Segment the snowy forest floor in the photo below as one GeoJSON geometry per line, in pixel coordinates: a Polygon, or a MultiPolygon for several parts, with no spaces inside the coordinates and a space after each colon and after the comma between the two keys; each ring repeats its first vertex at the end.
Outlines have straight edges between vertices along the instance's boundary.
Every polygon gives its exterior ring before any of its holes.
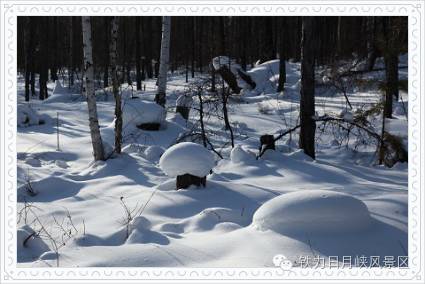
{"type": "MultiPolygon", "coordinates": [[[[157,131],[139,130],[124,137],[124,153],[103,162],[94,163],[88,124],[87,105],[82,96],[65,89],[42,102],[34,98],[28,103],[43,118],[44,124],[18,128],[17,145],[18,187],[18,210],[27,212],[27,222],[32,229],[38,230],[42,224],[52,237],[26,246],[18,245],[18,262],[25,266],[154,266],[231,267],[271,267],[275,254],[284,254],[295,266],[300,264],[300,256],[340,256],[351,256],[354,262],[355,256],[395,256],[407,255],[407,206],[408,170],[407,163],[397,164],[392,168],[376,165],[375,149],[364,147],[353,151],[353,141],[339,146],[330,131],[317,131],[316,160],[308,158],[297,147],[298,136],[294,134],[277,141],[277,151],[268,151],[261,159],[255,160],[259,145],[259,137],[264,134],[276,134],[297,124],[299,115],[299,63],[287,63],[287,80],[285,94],[272,93],[231,99],[229,103],[229,115],[235,134],[235,144],[241,146],[245,155],[240,159],[230,160],[229,132],[225,131],[222,119],[211,114],[206,121],[211,141],[225,159],[218,159],[212,174],[208,176],[206,188],[174,191],[175,180],[166,176],[158,166],[159,157],[147,154],[146,148],[153,145],[168,149],[182,133],[186,133],[198,121],[199,111],[192,109],[188,123],[174,112],[175,100],[186,88],[184,73],[171,75],[168,82],[166,126],[157,131]],[[319,189],[348,193],[366,204],[375,223],[366,230],[319,233],[306,231],[298,234],[287,235],[268,230],[262,231],[252,224],[253,214],[263,203],[279,195],[311,189],[319,189]],[[132,210],[144,210],[128,230],[124,224],[125,212],[122,206],[122,201],[132,210]],[[58,112],[60,128],[60,151],[57,150],[56,117],[58,112]],[[29,182],[38,195],[29,196],[26,190],[29,182]],[[54,250],[53,238],[60,247],[58,263],[54,250]],[[24,209],[30,205],[31,211],[24,209]]],[[[344,96],[334,90],[317,88],[316,107],[318,114],[339,113],[346,108],[344,96]]],[[[377,88],[351,90],[348,95],[354,108],[371,106],[380,100],[381,95],[377,88]]],[[[97,105],[101,128],[111,125],[114,118],[114,102],[111,96],[99,93],[97,105]]],[[[404,114],[396,115],[387,123],[390,129],[407,139],[407,120],[404,114]]],[[[147,80],[146,91],[133,92],[144,100],[153,101],[156,88],[154,80],[147,80]]],[[[18,105],[25,105],[23,78],[18,76],[18,105]]],[[[30,230],[21,215],[17,230],[30,230]]],[[[384,72],[375,72],[364,75],[377,79],[382,78],[384,72]]],[[[128,97],[131,88],[123,84],[124,98],[128,97]]],[[[407,79],[407,69],[400,69],[400,79],[407,79]]],[[[407,92],[400,95],[407,102],[407,92]]],[[[49,83],[49,91],[53,89],[55,83],[49,83]]],[[[378,117],[374,123],[381,125],[378,117]]],[[[294,208],[301,211],[306,208],[294,208]]]]}

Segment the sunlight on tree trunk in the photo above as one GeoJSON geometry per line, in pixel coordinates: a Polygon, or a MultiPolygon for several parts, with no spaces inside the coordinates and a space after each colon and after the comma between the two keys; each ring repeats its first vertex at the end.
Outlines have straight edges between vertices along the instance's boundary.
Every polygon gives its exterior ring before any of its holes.
{"type": "Polygon", "coordinates": [[[165,106],[166,100],[166,94],[167,76],[169,61],[170,42],[171,22],[171,17],[164,15],[162,23],[162,35],[161,48],[160,63],[158,80],[158,84],[157,93],[155,99],[156,103],[162,106],[165,106]]]}
{"type": "Polygon", "coordinates": [[[95,93],[94,84],[94,71],[93,64],[92,47],[91,24],[91,18],[88,16],[83,16],[82,19],[83,47],[84,57],[84,82],[88,108],[90,133],[92,142],[94,159],[97,160],[104,160],[104,150],[101,136],[99,128],[95,93]]]}

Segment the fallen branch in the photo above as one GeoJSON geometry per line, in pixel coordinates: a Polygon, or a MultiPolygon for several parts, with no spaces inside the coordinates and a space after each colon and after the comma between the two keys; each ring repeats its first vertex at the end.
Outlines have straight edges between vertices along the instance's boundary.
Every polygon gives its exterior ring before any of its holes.
{"type": "MultiPolygon", "coordinates": [[[[385,164],[390,167],[397,161],[401,161],[403,162],[407,161],[408,157],[407,151],[404,148],[399,138],[385,131],[382,136],[361,123],[365,120],[362,120],[360,116],[357,122],[356,119],[350,120],[340,117],[334,117],[325,115],[320,117],[314,118],[314,122],[328,122],[345,123],[353,127],[355,127],[367,133],[371,137],[375,139],[378,143],[378,150],[383,151],[384,155],[390,151],[388,150],[393,150],[395,156],[386,159],[385,164]]],[[[286,135],[291,133],[295,131],[302,126],[300,124],[286,130],[274,138],[274,142],[280,139],[286,135]]],[[[265,152],[268,149],[266,148],[260,150],[257,159],[261,157],[265,152]]],[[[341,126],[349,133],[352,129],[341,126]]]]}

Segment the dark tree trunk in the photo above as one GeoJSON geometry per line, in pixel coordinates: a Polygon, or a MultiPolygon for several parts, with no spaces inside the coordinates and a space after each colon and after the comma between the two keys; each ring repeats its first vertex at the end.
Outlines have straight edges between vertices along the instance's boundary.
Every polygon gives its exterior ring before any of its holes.
{"type": "Polygon", "coordinates": [[[386,118],[392,118],[393,98],[395,98],[398,102],[399,92],[398,87],[399,83],[398,72],[398,49],[396,45],[396,34],[395,30],[396,28],[391,17],[385,17],[384,22],[384,31],[386,42],[386,47],[384,53],[385,68],[386,78],[385,97],[384,110],[384,114],[386,118]]]}
{"type": "Polygon", "coordinates": [[[75,35],[74,37],[75,29],[75,21],[76,23],[75,17],[71,17],[70,22],[70,36],[69,55],[69,64],[68,71],[69,81],[68,86],[70,87],[74,85],[74,70],[75,66],[74,61],[74,45],[75,35]]]}
{"type": "Polygon", "coordinates": [[[256,84],[250,76],[242,70],[238,69],[237,68],[237,72],[240,78],[246,82],[251,88],[251,89],[255,89],[256,88],[256,84]]]}
{"type": "Polygon", "coordinates": [[[377,22],[377,17],[368,17],[366,21],[367,21],[366,25],[367,39],[367,59],[366,70],[369,71],[373,70],[378,54],[376,43],[376,37],[377,27],[376,20],[377,22]]]}
{"type": "Polygon", "coordinates": [[[203,17],[199,17],[197,22],[199,25],[199,30],[198,35],[199,33],[198,42],[198,62],[199,72],[202,73],[203,71],[203,66],[202,53],[203,47],[202,43],[203,27],[203,17]]]}
{"type": "Polygon", "coordinates": [[[284,90],[284,85],[286,82],[286,60],[285,62],[286,55],[285,40],[287,40],[286,35],[284,33],[286,25],[285,21],[284,23],[284,18],[282,18],[281,21],[281,31],[279,36],[280,42],[279,47],[280,45],[280,50],[279,55],[280,59],[279,66],[279,78],[277,92],[283,92],[284,90]]]}
{"type": "Polygon", "coordinates": [[[152,17],[146,17],[146,27],[144,30],[144,41],[145,51],[146,61],[145,59],[146,66],[146,70],[147,78],[151,79],[153,78],[152,59],[152,40],[149,36],[149,31],[152,31],[152,17]]]}
{"type": "Polygon", "coordinates": [[[226,49],[225,40],[226,42],[225,35],[225,24],[224,17],[219,17],[220,21],[219,23],[220,43],[220,52],[222,56],[225,55],[226,49]]]}
{"type": "Polygon", "coordinates": [[[35,24],[32,18],[28,17],[26,22],[27,28],[25,34],[25,62],[25,101],[30,101],[30,84],[32,90],[33,86],[34,77],[33,79],[34,69],[34,42],[35,24]]]}
{"type": "Polygon", "coordinates": [[[31,96],[35,96],[36,95],[35,90],[35,65],[33,61],[32,63],[32,68],[31,68],[32,70],[30,76],[30,82],[31,96]]]}
{"type": "Polygon", "coordinates": [[[104,47],[105,53],[105,60],[103,76],[103,84],[104,88],[107,88],[109,84],[109,64],[110,58],[109,60],[110,54],[109,48],[110,34],[110,18],[108,17],[104,17],[105,38],[105,49],[104,47]]]}
{"type": "Polygon", "coordinates": [[[58,70],[58,50],[57,21],[58,17],[53,17],[53,26],[51,27],[47,27],[52,29],[52,38],[51,42],[52,56],[50,67],[50,76],[51,80],[55,82],[58,78],[57,74],[58,70]]]}
{"type": "Polygon", "coordinates": [[[241,89],[238,85],[236,76],[234,75],[226,65],[223,65],[219,68],[221,69],[216,70],[216,71],[229,86],[231,88],[234,93],[239,94],[241,90],[241,89]]]}
{"type": "Polygon", "coordinates": [[[140,17],[136,17],[136,21],[135,23],[136,27],[135,31],[136,35],[136,59],[135,57],[136,63],[136,80],[137,90],[141,90],[142,88],[142,79],[140,61],[140,17]]]}
{"type": "MultiPolygon", "coordinates": [[[[215,32],[215,22],[213,17],[211,20],[211,29],[210,31],[212,39],[210,45],[211,43],[210,52],[210,59],[212,59],[215,55],[215,40],[214,36],[215,32]]],[[[211,84],[211,92],[216,92],[216,73],[214,68],[212,64],[210,64],[211,84]]]]}
{"type": "Polygon", "coordinates": [[[204,111],[202,93],[200,92],[198,92],[199,106],[200,123],[201,129],[201,133],[202,137],[203,145],[206,149],[207,146],[207,140],[204,123],[204,111]]]}
{"type": "Polygon", "coordinates": [[[211,63],[211,68],[210,66],[211,72],[211,92],[216,92],[216,73],[214,68],[211,63]]]}
{"type": "Polygon", "coordinates": [[[269,16],[265,17],[264,24],[265,31],[264,32],[263,37],[263,41],[261,47],[262,47],[260,60],[263,62],[273,59],[275,56],[275,48],[273,42],[273,17],[269,16]]]}
{"type": "MultiPolygon", "coordinates": [[[[223,114],[225,125],[225,129],[230,131],[231,143],[232,148],[234,148],[234,139],[233,130],[230,123],[228,113],[227,105],[229,94],[229,93],[225,94],[225,90],[223,87],[222,92],[222,98],[223,114]]],[[[229,92],[228,89],[227,92],[229,92]]]]}
{"type": "Polygon", "coordinates": [[[49,54],[48,48],[49,34],[48,35],[49,17],[40,17],[41,26],[40,24],[41,29],[40,34],[40,53],[41,57],[39,66],[40,70],[39,83],[39,99],[42,100],[46,99],[48,96],[47,88],[48,74],[48,67],[49,58],[48,60],[49,54]]]}
{"type": "Polygon", "coordinates": [[[195,56],[196,40],[195,33],[196,35],[195,24],[195,18],[193,17],[191,17],[191,28],[192,26],[191,33],[192,37],[191,38],[192,43],[191,54],[191,77],[194,78],[195,76],[195,56]]]}
{"type": "Polygon", "coordinates": [[[301,58],[301,88],[300,92],[301,96],[300,101],[300,121],[301,127],[299,141],[299,147],[305,151],[303,152],[314,159],[315,159],[315,133],[316,125],[313,117],[315,114],[315,100],[314,95],[315,91],[314,78],[315,51],[317,46],[317,36],[315,33],[315,29],[316,21],[315,17],[303,17],[302,22],[301,58]]]}

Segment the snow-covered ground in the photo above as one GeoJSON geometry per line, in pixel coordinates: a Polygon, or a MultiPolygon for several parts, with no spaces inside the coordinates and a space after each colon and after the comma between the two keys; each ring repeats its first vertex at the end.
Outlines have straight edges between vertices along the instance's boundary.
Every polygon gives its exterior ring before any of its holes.
{"type": "MultiPolygon", "coordinates": [[[[175,100],[185,89],[184,75],[173,74],[168,81],[167,116],[159,131],[147,131],[130,126],[124,130],[123,153],[104,162],[93,162],[86,103],[80,95],[51,83],[49,89],[51,97],[43,102],[34,99],[24,103],[22,77],[18,78],[18,110],[22,110],[18,132],[18,208],[20,212],[18,228],[18,262],[24,266],[182,266],[205,267],[274,267],[273,256],[283,254],[297,267],[302,257],[352,256],[353,261],[360,256],[379,256],[382,262],[386,256],[396,258],[407,254],[407,164],[397,164],[391,168],[377,165],[373,149],[366,147],[355,150],[340,144],[327,132],[317,131],[317,159],[313,161],[297,148],[298,136],[294,134],[277,141],[277,151],[268,151],[257,161],[259,137],[264,134],[276,134],[298,123],[300,63],[287,63],[287,83],[284,95],[271,92],[244,95],[229,101],[229,115],[235,134],[236,147],[232,150],[229,143],[229,133],[224,130],[222,119],[212,116],[206,121],[211,141],[224,158],[214,155],[216,160],[213,173],[208,175],[206,187],[175,190],[175,179],[166,175],[159,166],[160,155],[195,124],[199,113],[192,109],[188,123],[174,111],[175,100]],[[59,146],[57,150],[56,118],[58,114],[60,127],[59,146]],[[40,232],[42,239],[27,238],[33,231],[40,232]],[[29,183],[36,194],[32,197],[28,192],[29,183]],[[125,207],[134,217],[129,220],[125,207]],[[25,126],[25,113],[30,115],[25,126]],[[54,247],[58,246],[59,262],[54,247]],[[34,125],[40,118],[44,123],[34,125]]],[[[114,101],[99,90],[97,106],[104,141],[113,146],[114,101]]],[[[338,114],[346,108],[345,98],[334,90],[318,88],[316,98],[318,116],[328,112],[338,114]]],[[[354,108],[369,107],[380,100],[381,94],[373,87],[351,90],[348,95],[354,108]]],[[[399,103],[395,103],[397,110],[389,125],[391,131],[407,139],[407,120],[399,103]]],[[[154,80],[148,80],[145,92],[133,92],[142,102],[135,104],[149,106],[153,100],[156,88],[154,80]]],[[[124,84],[124,107],[132,105],[131,88],[124,84]]],[[[267,84],[276,84],[278,75],[271,73],[267,84]]],[[[189,160],[182,159],[181,167],[202,167],[187,164],[189,160]]],[[[400,69],[400,78],[407,79],[407,69],[400,69]]],[[[366,75],[375,78],[382,77],[382,72],[366,75]]],[[[407,94],[402,92],[403,101],[407,103],[407,94]]],[[[173,172],[180,166],[174,163],[173,172]]]]}

